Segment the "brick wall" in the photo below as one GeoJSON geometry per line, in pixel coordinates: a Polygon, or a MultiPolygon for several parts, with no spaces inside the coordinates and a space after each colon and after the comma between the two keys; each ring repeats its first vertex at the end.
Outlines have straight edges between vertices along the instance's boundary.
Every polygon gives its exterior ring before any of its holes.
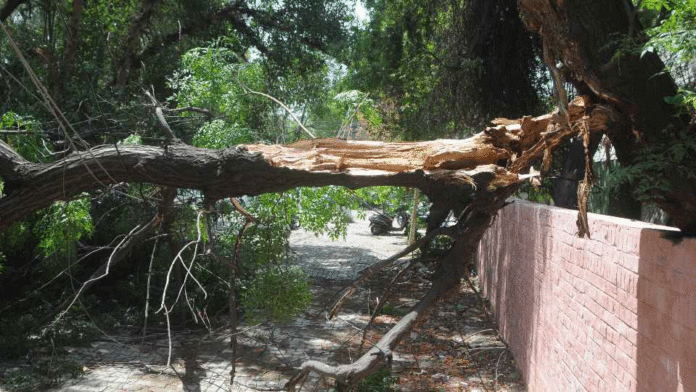
{"type": "Polygon", "coordinates": [[[591,239],[577,238],[576,212],[516,200],[500,212],[499,217],[483,239],[479,251],[479,273],[484,294],[492,303],[503,337],[510,346],[530,392],[594,391],[696,391],[696,239],[687,239],[676,245],[661,236],[673,229],[618,218],[589,214],[591,239]]]}

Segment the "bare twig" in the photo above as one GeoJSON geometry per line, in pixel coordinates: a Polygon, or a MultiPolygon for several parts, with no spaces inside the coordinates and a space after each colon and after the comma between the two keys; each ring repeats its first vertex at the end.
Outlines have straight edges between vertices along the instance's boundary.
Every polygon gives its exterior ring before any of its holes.
{"type": "Polygon", "coordinates": [[[194,112],[204,114],[206,117],[211,118],[213,117],[213,114],[209,109],[190,106],[180,108],[172,109],[164,109],[168,113],[177,114],[183,112],[194,112]]]}
{"type": "Polygon", "coordinates": [[[155,313],[163,312],[165,316],[167,324],[168,342],[168,351],[167,366],[170,366],[172,353],[171,327],[170,314],[174,307],[181,297],[182,292],[184,292],[187,280],[189,275],[203,292],[205,297],[207,297],[207,293],[205,289],[192,273],[191,269],[195,260],[198,255],[198,248],[202,240],[202,234],[200,226],[201,218],[205,211],[198,211],[196,222],[197,232],[197,240],[191,241],[182,247],[174,257],[171,263],[165,279],[165,286],[162,295],[160,307],[155,313]],[[186,271],[186,274],[175,299],[168,308],[166,301],[167,293],[171,278],[172,271],[177,262],[180,262],[186,271]],[[191,259],[190,265],[187,266],[182,256],[183,252],[194,244],[193,253],[191,259]]]}
{"type": "Polygon", "coordinates": [[[236,293],[236,284],[239,262],[239,251],[242,239],[249,226],[256,221],[256,218],[243,208],[237,198],[230,198],[231,202],[237,211],[241,213],[245,218],[245,222],[238,235],[234,246],[234,250],[231,262],[231,271],[229,304],[230,318],[230,347],[232,351],[230,378],[230,387],[233,387],[236,370],[236,364],[238,345],[237,335],[238,327],[236,293]]]}
{"type": "Polygon", "coordinates": [[[162,105],[158,102],[154,96],[150,91],[143,89],[144,93],[150,100],[155,109],[155,115],[158,121],[159,128],[164,132],[166,141],[168,142],[178,142],[179,140],[175,135],[164,117],[163,112],[162,105]]]}
{"type": "Polygon", "coordinates": [[[58,316],[53,322],[54,323],[60,320],[65,313],[70,309],[84,291],[91,287],[97,281],[107,276],[112,265],[119,262],[125,258],[135,244],[139,243],[144,237],[156,224],[159,220],[159,216],[155,216],[151,221],[144,225],[139,225],[134,228],[125,236],[121,240],[118,245],[114,248],[106,262],[98,269],[94,272],[88,280],[84,282],[78,291],[73,295],[72,299],[64,301],[57,309],[61,310],[58,316]]]}
{"type": "MultiPolygon", "coordinates": [[[[338,292],[337,294],[343,293],[339,300],[334,304],[330,312],[329,319],[335,317],[343,304],[353,293],[355,289],[376,273],[391,264],[421,247],[422,245],[426,244],[442,231],[443,227],[438,227],[422,238],[418,241],[408,246],[399,252],[386,259],[377,262],[369,267],[362,270],[359,277],[338,292]]],[[[331,301],[333,303],[333,297],[331,301]]]]}
{"type": "Polygon", "coordinates": [[[148,269],[147,277],[146,290],[146,294],[144,314],[144,322],[143,327],[141,344],[144,343],[145,338],[147,334],[147,330],[149,314],[149,310],[151,287],[151,282],[153,265],[157,247],[160,237],[158,236],[155,240],[151,254],[151,257],[148,269]]]}
{"type": "Polygon", "coordinates": [[[253,94],[259,95],[269,99],[273,101],[279,105],[285,110],[286,110],[293,119],[306,134],[312,139],[316,139],[316,136],[310,132],[294,114],[289,107],[276,98],[268,94],[263,93],[252,90],[246,86],[242,84],[243,89],[248,93],[253,94]]]}
{"type": "Polygon", "coordinates": [[[369,330],[373,324],[379,311],[381,310],[388,299],[392,293],[392,289],[401,276],[409,269],[413,266],[414,262],[415,261],[411,260],[408,265],[397,273],[384,291],[377,305],[372,313],[371,317],[366,326],[364,327],[361,342],[358,350],[358,354],[361,355],[364,344],[369,330]]]}
{"type": "MultiPolygon", "coordinates": [[[[169,286],[172,271],[177,262],[179,260],[185,269],[186,269],[187,273],[182,284],[182,288],[184,286],[189,275],[195,281],[206,297],[207,297],[207,293],[201,284],[192,274],[189,266],[187,266],[182,257],[183,252],[191,246],[194,245],[194,251],[191,263],[192,265],[197,255],[198,246],[202,240],[202,234],[200,228],[200,221],[203,211],[199,211],[196,222],[197,228],[197,236],[196,240],[190,241],[180,249],[172,261],[166,277],[160,308],[155,312],[157,313],[163,310],[168,311],[166,305],[166,293],[169,286]]],[[[178,301],[182,292],[181,287],[177,296],[174,302],[174,304],[178,301]]]]}

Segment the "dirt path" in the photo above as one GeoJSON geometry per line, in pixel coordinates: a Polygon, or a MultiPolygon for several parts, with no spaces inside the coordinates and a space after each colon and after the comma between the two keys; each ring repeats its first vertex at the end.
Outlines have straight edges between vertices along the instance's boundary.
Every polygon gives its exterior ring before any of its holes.
{"type": "MultiPolygon", "coordinates": [[[[339,316],[329,322],[322,311],[327,300],[365,267],[402,249],[406,237],[396,234],[379,237],[372,236],[365,221],[350,224],[346,241],[333,241],[299,230],[292,233],[291,248],[297,264],[311,276],[315,284],[313,305],[305,314],[290,325],[245,327],[240,337],[240,355],[233,390],[246,392],[279,388],[306,358],[344,363],[357,357],[364,327],[369,319],[369,314],[395,270],[386,271],[365,287],[361,288],[343,308],[339,316]]],[[[400,391],[524,391],[519,374],[515,369],[511,356],[482,317],[482,313],[474,294],[463,289],[435,308],[430,318],[415,330],[393,356],[393,384],[400,391]]],[[[176,335],[173,341],[173,362],[171,367],[165,367],[168,348],[166,333],[152,334],[142,346],[139,337],[121,335],[95,342],[88,348],[73,348],[66,357],[55,357],[55,361],[67,360],[79,364],[85,372],[81,377],[68,380],[52,390],[81,392],[96,391],[229,391],[230,374],[229,332],[225,327],[212,331],[176,335]]],[[[367,345],[376,340],[407,310],[428,287],[427,268],[421,267],[407,273],[406,279],[398,284],[392,299],[367,336],[367,345]]],[[[312,377],[306,381],[303,391],[331,391],[331,381],[312,377]]]]}

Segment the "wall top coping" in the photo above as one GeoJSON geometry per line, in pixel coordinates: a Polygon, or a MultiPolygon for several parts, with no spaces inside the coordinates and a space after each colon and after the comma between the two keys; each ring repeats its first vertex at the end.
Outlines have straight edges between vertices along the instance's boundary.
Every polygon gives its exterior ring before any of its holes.
{"type": "MultiPolygon", "coordinates": [[[[642,230],[673,231],[678,232],[678,228],[667,226],[654,224],[641,221],[593,213],[588,213],[588,218],[590,225],[590,231],[592,231],[592,227],[593,221],[597,223],[604,222],[626,227],[634,228],[642,230]]],[[[574,220],[578,210],[569,209],[537,203],[518,198],[510,198],[509,200],[516,204],[521,204],[537,210],[545,210],[551,213],[572,216],[574,220]]]]}

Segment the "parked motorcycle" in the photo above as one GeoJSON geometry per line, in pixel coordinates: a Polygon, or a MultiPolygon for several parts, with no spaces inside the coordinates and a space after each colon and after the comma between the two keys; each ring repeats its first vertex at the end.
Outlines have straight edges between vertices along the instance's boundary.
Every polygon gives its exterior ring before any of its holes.
{"type": "Polygon", "coordinates": [[[300,220],[298,215],[294,215],[291,217],[290,228],[292,230],[296,230],[300,228],[301,226],[300,220]]]}
{"type": "Polygon", "coordinates": [[[384,213],[376,213],[369,217],[370,226],[370,232],[374,235],[381,235],[393,231],[398,231],[405,230],[408,223],[409,217],[407,213],[402,209],[396,210],[396,216],[394,217],[387,215],[384,213]],[[394,220],[396,220],[396,228],[394,225],[394,220]]]}

